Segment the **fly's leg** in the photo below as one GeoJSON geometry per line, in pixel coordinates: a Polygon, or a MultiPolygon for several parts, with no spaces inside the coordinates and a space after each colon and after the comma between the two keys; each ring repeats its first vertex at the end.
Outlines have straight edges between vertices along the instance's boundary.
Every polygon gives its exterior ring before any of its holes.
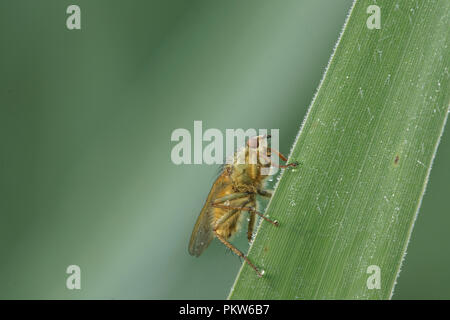
{"type": "MultiPolygon", "coordinates": [[[[234,210],[230,210],[216,221],[215,225],[215,229],[216,229],[222,224],[237,213],[240,210],[236,209],[232,209],[234,210]]],[[[214,208],[215,207],[217,206],[213,204],[214,208]]]]}
{"type": "Polygon", "coordinates": [[[250,212],[250,215],[248,224],[247,237],[249,242],[251,242],[253,235],[253,230],[256,218],[255,220],[255,216],[256,217],[254,212],[250,212]]]}
{"type": "Polygon", "coordinates": [[[251,207],[237,207],[222,205],[218,204],[214,204],[211,206],[224,209],[233,209],[251,212],[256,214],[261,217],[265,220],[276,226],[280,225],[279,224],[278,221],[269,219],[261,213],[257,211],[256,210],[255,208],[251,207]]]}
{"type": "MultiPolygon", "coordinates": [[[[229,242],[221,235],[217,231],[221,224],[225,222],[237,213],[246,208],[241,207],[237,207],[223,206],[219,204],[213,204],[212,206],[225,209],[230,209],[229,212],[220,218],[216,223],[213,231],[216,237],[228,248],[234,253],[238,256],[244,259],[255,271],[259,277],[262,277],[262,273],[258,269],[240,250],[235,247],[229,242]]],[[[244,204],[244,206],[248,204],[248,202],[244,204]]]]}
{"type": "MultiPolygon", "coordinates": [[[[226,209],[231,209],[233,210],[228,210],[228,212],[217,220],[216,224],[215,225],[217,229],[222,223],[223,223],[230,218],[239,211],[243,210],[245,212],[247,207],[245,206],[251,201],[247,201],[242,207],[240,207],[222,206],[217,204],[213,204],[213,207],[216,207],[226,209]]],[[[253,234],[253,230],[255,221],[255,214],[252,210],[246,210],[249,211],[250,212],[250,216],[249,220],[247,236],[249,242],[250,242],[253,234]]]]}
{"type": "MultiPolygon", "coordinates": [[[[267,149],[268,151],[276,153],[280,159],[286,162],[288,159],[281,153],[277,150],[273,148],[268,147],[267,149]]],[[[286,168],[291,166],[294,167],[298,165],[298,162],[295,162],[293,163],[281,166],[278,167],[280,168],[286,168]]],[[[270,139],[271,137],[271,135],[267,135],[267,137],[265,138],[270,139]]]]}
{"type": "Polygon", "coordinates": [[[257,190],[257,193],[261,196],[269,198],[272,196],[272,192],[267,191],[263,190],[257,190]]]}
{"type": "Polygon", "coordinates": [[[262,274],[254,264],[239,250],[235,247],[222,236],[220,234],[219,235],[215,229],[214,232],[214,233],[217,238],[227,247],[237,255],[245,260],[248,264],[248,265],[254,269],[259,277],[262,277],[262,274]]]}
{"type": "Polygon", "coordinates": [[[247,193],[234,193],[222,197],[215,200],[214,201],[212,204],[212,205],[224,203],[224,202],[229,201],[241,199],[249,196],[249,194],[247,193]]]}
{"type": "Polygon", "coordinates": [[[225,205],[220,204],[228,201],[242,199],[247,197],[248,199],[249,194],[245,193],[234,193],[236,194],[227,195],[216,200],[211,204],[214,207],[218,208],[229,209],[228,212],[221,217],[216,221],[215,225],[216,229],[218,227],[238,212],[250,202],[250,200],[245,201],[241,207],[225,205]]]}
{"type": "Polygon", "coordinates": [[[277,150],[272,148],[267,148],[268,151],[276,153],[279,157],[281,159],[284,161],[287,161],[287,158],[277,150]]]}
{"type": "MultiPolygon", "coordinates": [[[[298,162],[294,162],[284,165],[279,165],[275,163],[271,163],[272,166],[277,167],[283,169],[290,167],[296,167],[298,164],[298,162]]],[[[271,148],[267,148],[268,151],[276,153],[281,160],[286,161],[288,160],[285,156],[275,149],[271,148]]],[[[260,157],[263,157],[267,162],[271,162],[269,157],[268,156],[264,154],[260,154],[260,157]]]]}

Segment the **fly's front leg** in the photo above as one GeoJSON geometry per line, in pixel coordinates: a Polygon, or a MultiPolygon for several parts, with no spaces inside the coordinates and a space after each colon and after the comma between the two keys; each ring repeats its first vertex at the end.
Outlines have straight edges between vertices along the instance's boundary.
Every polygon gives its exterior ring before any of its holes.
{"type": "MultiPolygon", "coordinates": [[[[271,161],[271,157],[268,156],[264,154],[260,154],[260,157],[264,158],[265,160],[271,164],[271,166],[276,167],[283,169],[289,168],[290,167],[294,167],[298,166],[299,163],[297,162],[290,163],[285,165],[280,165],[271,161]]],[[[289,160],[287,158],[278,151],[272,148],[267,148],[268,151],[276,153],[281,160],[285,161],[289,160]]]]}

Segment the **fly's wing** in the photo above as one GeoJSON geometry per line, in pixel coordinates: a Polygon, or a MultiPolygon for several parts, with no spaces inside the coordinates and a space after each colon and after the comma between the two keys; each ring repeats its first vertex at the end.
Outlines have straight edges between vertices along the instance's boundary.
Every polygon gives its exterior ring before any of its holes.
{"type": "Polygon", "coordinates": [[[189,253],[194,256],[200,256],[202,252],[206,249],[214,237],[212,224],[213,220],[213,208],[211,204],[214,200],[216,198],[216,194],[221,190],[222,184],[221,180],[222,176],[219,176],[214,183],[212,188],[197,220],[195,225],[190,239],[189,248],[189,253]]]}

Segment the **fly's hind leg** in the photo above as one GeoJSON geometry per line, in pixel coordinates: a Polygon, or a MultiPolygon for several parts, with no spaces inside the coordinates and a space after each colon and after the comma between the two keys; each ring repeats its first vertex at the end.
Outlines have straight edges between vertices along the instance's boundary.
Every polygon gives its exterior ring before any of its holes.
{"type": "Polygon", "coordinates": [[[236,207],[226,206],[218,204],[212,204],[213,207],[221,208],[226,209],[231,209],[217,221],[213,230],[216,237],[228,248],[234,253],[238,256],[242,258],[247,262],[249,266],[253,268],[259,277],[262,277],[262,274],[256,266],[238,249],[231,244],[227,239],[217,232],[218,228],[229,219],[242,210],[246,208],[244,207],[251,201],[247,201],[242,207],[236,207]]]}
{"type": "Polygon", "coordinates": [[[259,277],[263,277],[261,276],[263,275],[255,265],[239,250],[235,247],[229,242],[221,235],[215,230],[214,229],[214,233],[217,238],[227,247],[237,255],[245,260],[248,264],[248,265],[254,269],[259,277]]]}

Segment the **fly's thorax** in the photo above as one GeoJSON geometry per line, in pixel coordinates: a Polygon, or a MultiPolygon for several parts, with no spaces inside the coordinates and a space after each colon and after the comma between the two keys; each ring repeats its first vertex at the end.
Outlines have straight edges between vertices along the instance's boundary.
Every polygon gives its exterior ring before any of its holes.
{"type": "Polygon", "coordinates": [[[265,174],[263,168],[271,167],[270,158],[270,153],[267,152],[267,148],[260,147],[254,148],[248,146],[240,149],[233,155],[233,162],[227,165],[226,169],[234,185],[234,190],[241,192],[249,192],[251,193],[255,192],[263,187],[264,182],[269,176],[265,174]]]}
{"type": "Polygon", "coordinates": [[[233,190],[236,192],[255,193],[262,188],[267,176],[263,176],[259,174],[259,169],[256,167],[259,165],[233,165],[230,172],[230,176],[233,186],[233,190]]]}

